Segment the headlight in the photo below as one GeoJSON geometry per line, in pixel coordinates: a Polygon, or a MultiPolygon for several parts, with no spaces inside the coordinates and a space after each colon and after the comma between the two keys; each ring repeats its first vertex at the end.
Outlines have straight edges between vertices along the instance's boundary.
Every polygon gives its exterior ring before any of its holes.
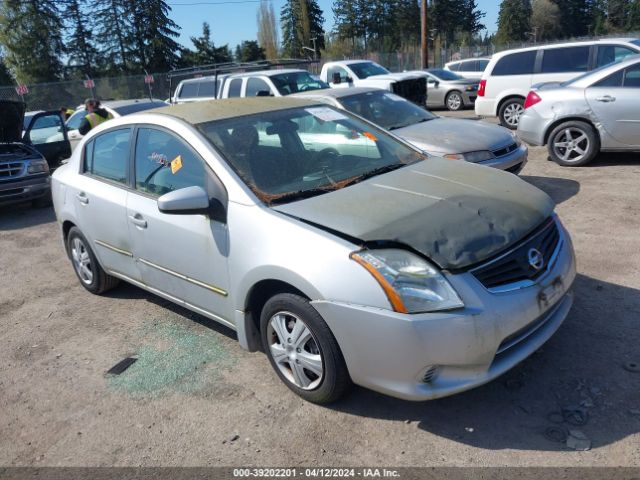
{"type": "Polygon", "coordinates": [[[360,250],[351,254],[351,258],[363,266],[378,282],[385,292],[394,310],[401,313],[417,313],[452,309],[464,307],[463,303],[453,288],[440,272],[429,263],[416,255],[406,251],[397,249],[360,250]]]}
{"type": "Polygon", "coordinates": [[[48,163],[44,160],[32,160],[29,164],[27,171],[28,174],[45,173],[49,171],[48,163]]]}
{"type": "Polygon", "coordinates": [[[511,132],[511,133],[513,140],[519,148],[521,145],[521,141],[517,134],[515,132],[511,132]]]}
{"type": "Polygon", "coordinates": [[[493,159],[494,155],[489,151],[475,151],[459,154],[447,154],[443,157],[452,160],[464,160],[473,163],[493,159]]]}

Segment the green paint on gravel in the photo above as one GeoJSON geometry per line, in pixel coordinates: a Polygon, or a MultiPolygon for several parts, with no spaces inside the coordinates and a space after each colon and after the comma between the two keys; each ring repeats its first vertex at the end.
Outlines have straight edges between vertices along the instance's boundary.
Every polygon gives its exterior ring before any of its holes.
{"type": "Polygon", "coordinates": [[[171,319],[153,321],[143,327],[139,333],[143,343],[137,353],[138,361],[119,376],[108,376],[107,380],[109,387],[135,395],[145,396],[174,392],[191,394],[214,389],[221,370],[230,368],[235,362],[221,342],[220,334],[209,330],[197,324],[187,326],[176,323],[171,319]]]}

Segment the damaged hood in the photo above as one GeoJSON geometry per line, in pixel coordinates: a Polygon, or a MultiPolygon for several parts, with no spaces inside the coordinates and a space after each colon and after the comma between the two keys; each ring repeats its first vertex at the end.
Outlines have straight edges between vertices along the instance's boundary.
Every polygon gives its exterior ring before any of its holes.
{"type": "Polygon", "coordinates": [[[455,162],[434,158],[426,160],[330,193],[274,207],[278,211],[325,228],[353,237],[363,242],[392,241],[407,245],[423,254],[443,269],[462,269],[492,256],[517,242],[550,216],[554,207],[552,200],[543,192],[510,173],[462,162],[455,162]]]}
{"type": "Polygon", "coordinates": [[[403,138],[422,150],[443,154],[456,153],[464,153],[485,150],[497,150],[513,144],[515,141],[509,130],[499,126],[467,119],[436,118],[428,121],[393,130],[394,134],[403,138]]]}
{"type": "Polygon", "coordinates": [[[21,142],[22,140],[22,135],[24,116],[26,107],[24,103],[16,101],[0,100],[0,143],[21,142]]]}

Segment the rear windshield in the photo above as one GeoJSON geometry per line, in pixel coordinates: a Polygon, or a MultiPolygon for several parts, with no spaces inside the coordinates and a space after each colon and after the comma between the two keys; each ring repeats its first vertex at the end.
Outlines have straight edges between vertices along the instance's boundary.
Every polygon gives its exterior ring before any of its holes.
{"type": "Polygon", "coordinates": [[[459,75],[447,70],[441,69],[429,69],[428,72],[440,79],[443,80],[458,80],[464,78],[460,76],[459,75]]]}
{"type": "Polygon", "coordinates": [[[142,102],[134,103],[129,105],[113,108],[118,114],[122,116],[139,112],[155,108],[159,108],[167,105],[161,101],[150,101],[148,102],[142,102]]]}
{"type": "Polygon", "coordinates": [[[634,45],[640,46],[640,39],[635,39],[637,40],[632,40],[631,43],[636,44],[634,45]]]}
{"type": "Polygon", "coordinates": [[[317,106],[269,112],[226,120],[204,123],[196,125],[224,156],[229,164],[260,199],[268,204],[284,203],[321,194],[340,189],[367,178],[425,159],[423,155],[380,130],[346,112],[325,106],[317,106]]]}
{"type": "Polygon", "coordinates": [[[307,72],[290,72],[271,76],[272,81],[282,96],[298,92],[308,91],[329,88],[329,85],[319,79],[315,79],[307,72]]]}
{"type": "Polygon", "coordinates": [[[361,63],[348,64],[349,67],[359,79],[365,79],[371,76],[376,75],[384,75],[390,73],[390,72],[381,66],[373,62],[361,62],[361,63]]]}

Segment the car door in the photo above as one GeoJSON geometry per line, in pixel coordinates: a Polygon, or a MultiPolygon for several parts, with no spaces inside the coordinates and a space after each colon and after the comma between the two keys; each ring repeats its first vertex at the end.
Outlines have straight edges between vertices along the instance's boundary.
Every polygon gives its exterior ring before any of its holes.
{"type": "Polygon", "coordinates": [[[440,81],[436,77],[432,75],[427,73],[427,89],[428,93],[427,100],[427,106],[434,106],[436,107],[443,106],[445,103],[446,88],[442,86],[440,81]]]}
{"type": "Polygon", "coordinates": [[[84,146],[82,155],[81,170],[75,181],[68,186],[72,193],[70,197],[75,204],[75,210],[81,231],[89,239],[102,267],[109,272],[137,281],[141,280],[140,273],[133,259],[126,212],[126,201],[129,183],[129,163],[132,128],[118,128],[103,133],[95,137],[84,146]]]}
{"type": "Polygon", "coordinates": [[[586,99],[598,120],[609,134],[619,143],[635,147],[640,146],[640,63],[618,71],[585,90],[586,99]]]}
{"type": "Polygon", "coordinates": [[[64,122],[59,112],[55,111],[50,111],[46,112],[39,112],[32,117],[23,135],[23,142],[31,145],[45,157],[50,165],[56,165],[62,160],[70,157],[71,153],[71,148],[64,122]]]}
{"type": "Polygon", "coordinates": [[[66,123],[66,126],[68,131],[68,135],[71,146],[71,150],[73,151],[83,137],[78,130],[83,120],[87,113],[85,109],[81,109],[75,111],[69,118],[66,123]]]}
{"type": "Polygon", "coordinates": [[[128,227],[132,240],[134,257],[141,271],[144,283],[159,292],[184,302],[208,315],[217,317],[227,324],[232,317],[233,311],[227,296],[229,285],[227,262],[229,247],[226,225],[215,221],[202,214],[176,215],[159,212],[157,200],[161,195],[184,187],[199,186],[210,192],[212,182],[219,182],[202,157],[183,139],[173,133],[158,127],[141,126],[137,129],[134,159],[134,190],[128,195],[127,212],[128,227]]]}

